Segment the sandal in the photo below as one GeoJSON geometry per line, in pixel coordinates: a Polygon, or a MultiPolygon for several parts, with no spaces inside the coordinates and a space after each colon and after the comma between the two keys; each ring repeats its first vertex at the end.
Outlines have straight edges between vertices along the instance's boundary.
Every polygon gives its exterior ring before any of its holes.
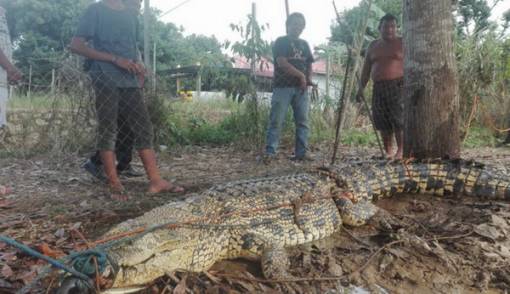
{"type": "Polygon", "coordinates": [[[122,187],[115,187],[109,186],[109,191],[110,197],[112,200],[121,201],[128,201],[129,199],[129,198],[124,188],[122,187]]]}

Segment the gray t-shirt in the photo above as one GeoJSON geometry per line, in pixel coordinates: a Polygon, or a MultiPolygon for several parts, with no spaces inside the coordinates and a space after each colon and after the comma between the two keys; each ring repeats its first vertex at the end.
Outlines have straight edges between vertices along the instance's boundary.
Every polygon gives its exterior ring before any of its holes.
{"type": "MultiPolygon", "coordinates": [[[[84,38],[91,43],[92,47],[99,51],[104,52],[135,61],[138,60],[137,42],[138,38],[138,21],[135,15],[128,10],[115,10],[103,3],[99,2],[90,5],[81,19],[75,36],[84,38]]],[[[120,88],[139,88],[137,77],[109,62],[105,62],[92,60],[90,65],[89,72],[93,79],[99,78],[106,83],[111,83],[120,88]]]]}

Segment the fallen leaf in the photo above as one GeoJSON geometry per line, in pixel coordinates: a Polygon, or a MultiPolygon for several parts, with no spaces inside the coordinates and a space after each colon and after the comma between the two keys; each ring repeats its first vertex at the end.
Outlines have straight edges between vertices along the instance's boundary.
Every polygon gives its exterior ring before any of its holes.
{"type": "Polygon", "coordinates": [[[12,284],[11,284],[5,280],[4,279],[0,279],[0,289],[11,289],[13,288],[12,284]]]}
{"type": "Polygon", "coordinates": [[[35,270],[29,270],[31,271],[24,272],[16,276],[16,280],[22,280],[24,283],[26,285],[33,281],[34,279],[37,275],[37,271],[35,270]]]}
{"type": "Polygon", "coordinates": [[[13,274],[13,272],[10,266],[6,264],[2,267],[1,273],[4,278],[10,278],[13,274]]]}
{"type": "Polygon", "coordinates": [[[487,224],[481,224],[474,228],[474,232],[481,236],[488,238],[494,241],[498,240],[504,236],[498,229],[494,227],[487,224]]]}
{"type": "Polygon", "coordinates": [[[51,249],[47,243],[43,243],[39,245],[38,244],[37,249],[44,255],[56,259],[65,255],[65,253],[59,250],[55,250],[51,249]]]}
{"type": "Polygon", "coordinates": [[[14,204],[14,202],[12,201],[4,200],[0,200],[0,208],[3,209],[12,208],[14,204]]]}
{"type": "Polygon", "coordinates": [[[63,237],[65,233],[65,229],[61,228],[57,230],[54,234],[57,238],[61,238],[63,237]]]}
{"type": "Polygon", "coordinates": [[[212,281],[219,284],[221,281],[221,279],[215,276],[213,272],[205,271],[204,274],[212,281]]]}
{"type": "Polygon", "coordinates": [[[186,294],[187,287],[186,285],[187,275],[185,275],[174,289],[173,292],[173,294],[186,294]]]}

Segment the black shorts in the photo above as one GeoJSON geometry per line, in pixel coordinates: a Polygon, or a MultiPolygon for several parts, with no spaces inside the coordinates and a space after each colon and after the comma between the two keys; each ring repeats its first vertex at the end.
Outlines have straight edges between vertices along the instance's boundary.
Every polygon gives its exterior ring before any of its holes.
{"type": "Polygon", "coordinates": [[[118,88],[109,83],[104,83],[104,81],[98,79],[93,81],[96,97],[96,110],[98,122],[97,130],[98,130],[97,146],[98,150],[115,150],[115,144],[118,133],[118,116],[120,115],[124,118],[123,122],[129,127],[134,137],[134,148],[138,150],[152,148],[153,133],[153,129],[145,103],[144,103],[141,89],[137,88],[118,88]]]}
{"type": "Polygon", "coordinates": [[[398,131],[403,129],[403,100],[402,95],[403,83],[403,79],[392,80],[378,81],[374,83],[373,88],[372,110],[374,123],[376,129],[382,131],[398,131]]]}

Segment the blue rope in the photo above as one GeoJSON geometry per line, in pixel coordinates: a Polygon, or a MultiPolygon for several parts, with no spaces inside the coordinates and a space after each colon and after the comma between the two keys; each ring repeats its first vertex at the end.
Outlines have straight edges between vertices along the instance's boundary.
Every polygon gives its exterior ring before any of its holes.
{"type": "Polygon", "coordinates": [[[65,271],[83,280],[87,281],[89,280],[88,276],[78,271],[73,268],[70,268],[65,265],[57,260],[53,259],[38,252],[29,247],[3,235],[0,235],[0,241],[12,246],[36,258],[42,259],[49,263],[53,266],[57,268],[65,271]]]}

